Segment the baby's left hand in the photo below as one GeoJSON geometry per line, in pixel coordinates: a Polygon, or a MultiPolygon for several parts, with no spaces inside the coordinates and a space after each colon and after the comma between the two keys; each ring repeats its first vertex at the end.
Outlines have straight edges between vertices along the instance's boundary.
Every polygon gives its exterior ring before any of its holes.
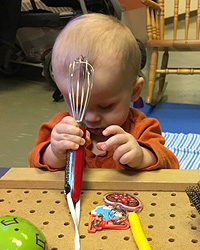
{"type": "Polygon", "coordinates": [[[113,151],[113,159],[118,162],[124,165],[126,164],[129,166],[133,168],[140,168],[143,162],[144,152],[143,154],[143,149],[132,135],[126,132],[119,126],[115,125],[111,125],[104,130],[103,133],[104,136],[111,136],[109,139],[104,142],[101,142],[97,143],[97,147],[99,150],[108,151],[113,151]]]}

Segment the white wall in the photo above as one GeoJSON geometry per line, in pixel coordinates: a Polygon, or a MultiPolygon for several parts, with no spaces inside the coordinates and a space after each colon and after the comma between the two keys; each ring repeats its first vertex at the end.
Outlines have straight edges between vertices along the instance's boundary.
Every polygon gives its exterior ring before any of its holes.
{"type": "Polygon", "coordinates": [[[122,21],[125,25],[129,27],[129,28],[132,32],[136,38],[137,38],[144,42],[147,40],[146,23],[146,9],[144,8],[137,8],[139,9],[135,9],[127,11],[122,13],[122,21]]]}
{"type": "MultiPolygon", "coordinates": [[[[122,22],[126,24],[131,30],[135,36],[136,37],[143,41],[146,41],[147,37],[146,28],[146,14],[145,7],[141,8],[139,8],[130,10],[123,13],[122,18],[122,22]]],[[[174,0],[165,0],[165,18],[170,17],[174,15],[174,0]]],[[[179,0],[179,14],[181,14],[185,12],[185,10],[186,0],[179,0]]],[[[191,0],[190,9],[190,11],[196,10],[197,8],[197,4],[198,0],[191,0]]]]}
{"type": "MultiPolygon", "coordinates": [[[[165,0],[165,18],[170,17],[174,15],[174,9],[173,5],[174,0],[165,0]]],[[[179,3],[179,14],[181,14],[185,12],[185,8],[186,4],[185,5],[186,0],[180,0],[179,3]]],[[[190,11],[196,10],[197,8],[197,2],[199,1],[195,0],[191,0],[190,9],[190,11]]]]}

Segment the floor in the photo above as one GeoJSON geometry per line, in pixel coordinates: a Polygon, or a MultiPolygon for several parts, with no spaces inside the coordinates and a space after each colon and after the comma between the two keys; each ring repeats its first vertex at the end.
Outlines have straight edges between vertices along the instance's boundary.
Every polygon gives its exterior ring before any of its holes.
{"type": "MultiPolygon", "coordinates": [[[[23,66],[21,72],[16,75],[16,76],[8,78],[1,75],[0,78],[0,106],[1,114],[0,129],[1,133],[0,154],[0,167],[28,167],[28,154],[33,148],[40,124],[48,120],[56,113],[66,109],[64,102],[53,102],[52,95],[54,89],[45,79],[42,75],[42,69],[35,67],[23,66]]],[[[168,102],[194,104],[200,104],[199,92],[200,93],[199,75],[193,76],[181,76],[169,75],[167,78],[168,85],[164,97],[162,101],[168,102]]],[[[195,65],[199,65],[199,54],[189,53],[186,56],[178,52],[174,52],[170,60],[171,63],[180,65],[186,62],[194,62],[195,65]]],[[[147,63],[143,71],[144,76],[147,81],[148,76],[149,60],[149,56],[148,57],[147,63]]],[[[142,93],[142,97],[145,98],[147,91],[147,84],[146,82],[142,93]]],[[[169,35],[171,31],[171,27],[169,24],[167,30],[167,35],[169,35]]]]}

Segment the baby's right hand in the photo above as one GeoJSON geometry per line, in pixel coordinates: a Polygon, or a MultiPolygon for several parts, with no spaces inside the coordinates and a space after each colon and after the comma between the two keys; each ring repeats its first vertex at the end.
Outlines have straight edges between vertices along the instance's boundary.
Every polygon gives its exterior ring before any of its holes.
{"type": "Polygon", "coordinates": [[[76,150],[81,146],[85,144],[85,139],[81,137],[83,137],[83,132],[79,127],[76,121],[73,117],[69,116],[65,116],[61,121],[61,122],[56,125],[53,129],[51,135],[51,147],[53,152],[56,157],[62,159],[66,159],[66,154],[67,150],[76,150]]]}

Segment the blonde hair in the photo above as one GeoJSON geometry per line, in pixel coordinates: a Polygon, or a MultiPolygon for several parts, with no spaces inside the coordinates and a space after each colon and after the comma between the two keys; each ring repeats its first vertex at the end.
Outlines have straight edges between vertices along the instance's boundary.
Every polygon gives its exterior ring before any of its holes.
{"type": "Polygon", "coordinates": [[[133,35],[129,29],[114,17],[102,14],[98,14],[87,14],[76,18],[69,22],[56,39],[53,49],[52,60],[53,71],[56,82],[59,84],[59,75],[64,74],[66,78],[67,75],[69,64],[82,55],[87,58],[90,64],[94,67],[100,63],[102,56],[107,60],[109,60],[109,55],[115,58],[118,62],[123,74],[130,75],[129,77],[132,82],[136,79],[140,69],[140,63],[141,57],[138,45],[133,35]]]}

